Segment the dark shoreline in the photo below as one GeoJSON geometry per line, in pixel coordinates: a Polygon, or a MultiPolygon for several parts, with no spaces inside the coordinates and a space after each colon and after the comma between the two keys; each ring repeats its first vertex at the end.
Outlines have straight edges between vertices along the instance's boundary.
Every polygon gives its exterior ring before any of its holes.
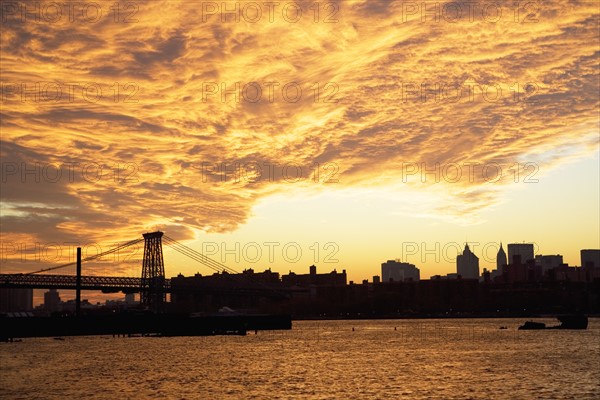
{"type": "MultiPolygon", "coordinates": [[[[245,335],[247,331],[280,330],[291,330],[293,322],[308,321],[364,321],[387,320],[431,320],[522,319],[554,319],[562,314],[548,314],[482,315],[421,315],[401,316],[393,315],[373,317],[358,316],[330,317],[296,317],[288,315],[216,315],[195,317],[185,314],[133,315],[124,313],[115,315],[44,317],[26,317],[0,318],[0,341],[9,341],[18,338],[102,335],[125,336],[201,336],[224,335],[245,335]]],[[[600,314],[591,314],[586,317],[593,319],[600,319],[600,314]]]]}
{"type": "Polygon", "coordinates": [[[137,314],[121,313],[123,314],[107,315],[36,317],[17,317],[0,319],[0,341],[8,341],[16,338],[39,337],[84,336],[91,335],[116,335],[131,336],[137,335],[150,336],[200,336],[223,335],[245,335],[247,331],[272,330],[288,330],[292,328],[292,321],[289,315],[231,315],[191,316],[187,314],[137,314]]]}

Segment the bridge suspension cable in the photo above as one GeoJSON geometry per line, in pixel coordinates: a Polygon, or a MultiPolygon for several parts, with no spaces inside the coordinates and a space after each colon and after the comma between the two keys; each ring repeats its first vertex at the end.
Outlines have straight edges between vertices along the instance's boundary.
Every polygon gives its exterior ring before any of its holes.
{"type": "Polygon", "coordinates": [[[225,265],[214,260],[190,247],[183,244],[165,235],[163,238],[164,239],[164,243],[178,252],[220,273],[225,272],[224,275],[233,280],[242,280],[247,282],[256,284],[284,296],[286,295],[282,292],[247,274],[242,274],[235,270],[225,265]]]}
{"type": "Polygon", "coordinates": [[[212,269],[217,272],[225,272],[233,274],[239,274],[239,272],[222,264],[195,250],[165,235],[164,238],[167,245],[182,254],[187,256],[204,265],[212,269]]]}
{"type": "MultiPolygon", "coordinates": [[[[91,261],[98,258],[117,252],[127,247],[129,247],[144,241],[143,237],[142,239],[137,239],[126,242],[111,249],[101,253],[95,254],[97,255],[87,257],[82,259],[82,261],[91,261]]],[[[77,261],[68,263],[31,272],[26,273],[23,275],[31,275],[54,270],[70,266],[76,265],[77,261]]]]}

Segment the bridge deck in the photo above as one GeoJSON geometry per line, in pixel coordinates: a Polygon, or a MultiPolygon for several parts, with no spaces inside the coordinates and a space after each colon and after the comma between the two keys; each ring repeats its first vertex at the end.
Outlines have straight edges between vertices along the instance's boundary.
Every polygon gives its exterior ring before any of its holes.
{"type": "MultiPolygon", "coordinates": [[[[0,274],[0,288],[64,289],[71,290],[76,290],[76,275],[12,274],[0,274]]],[[[204,284],[192,286],[180,286],[172,287],[170,279],[165,279],[160,291],[169,292],[198,292],[231,293],[247,295],[274,295],[281,296],[282,288],[272,288],[254,285],[249,282],[230,282],[224,285],[204,284]]],[[[81,290],[100,290],[104,292],[118,292],[122,291],[128,293],[139,292],[142,282],[142,278],[131,277],[90,276],[81,276],[81,290]]]]}
{"type": "MultiPolygon", "coordinates": [[[[6,274],[0,274],[0,287],[18,287],[23,288],[46,289],[54,288],[57,289],[76,289],[76,275],[46,275],[6,274]]],[[[141,278],[129,277],[90,276],[81,276],[81,290],[98,290],[125,291],[138,290],[141,286],[141,278]]],[[[166,290],[170,287],[170,280],[166,279],[164,285],[166,290]]]]}

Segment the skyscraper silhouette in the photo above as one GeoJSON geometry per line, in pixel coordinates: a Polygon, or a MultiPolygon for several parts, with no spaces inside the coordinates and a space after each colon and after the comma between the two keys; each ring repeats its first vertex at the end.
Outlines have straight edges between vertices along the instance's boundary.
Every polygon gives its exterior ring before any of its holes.
{"type": "Polygon", "coordinates": [[[581,257],[581,266],[594,269],[595,268],[600,268],[600,249],[583,249],[580,251],[581,257]]]}
{"type": "Polygon", "coordinates": [[[479,279],[479,259],[475,254],[470,251],[468,244],[465,244],[465,248],[462,255],[457,255],[457,274],[461,276],[464,279],[479,279]]]}
{"type": "Polygon", "coordinates": [[[382,276],[382,282],[388,282],[392,281],[399,282],[407,280],[420,281],[420,270],[414,265],[406,262],[402,262],[399,260],[389,260],[386,262],[381,264],[382,276]]]}
{"type": "Polygon", "coordinates": [[[502,246],[502,243],[500,243],[500,247],[496,258],[496,270],[499,271],[503,271],[503,266],[504,266],[508,264],[507,260],[507,256],[502,246]]]}
{"type": "Polygon", "coordinates": [[[519,255],[521,263],[525,264],[529,260],[534,260],[534,243],[514,243],[512,244],[508,244],[508,260],[510,264],[514,264],[514,256],[519,255]]]}

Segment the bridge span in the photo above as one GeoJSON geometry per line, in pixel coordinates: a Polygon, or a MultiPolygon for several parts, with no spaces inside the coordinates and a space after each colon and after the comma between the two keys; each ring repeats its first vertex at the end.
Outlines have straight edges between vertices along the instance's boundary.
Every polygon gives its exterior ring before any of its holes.
{"type": "Polygon", "coordinates": [[[158,231],[143,234],[143,239],[131,240],[100,254],[82,259],[81,248],[77,247],[77,261],[27,273],[0,274],[0,288],[57,289],[76,290],[77,315],[80,308],[80,291],[85,290],[97,290],[107,293],[140,293],[141,303],[159,313],[166,299],[166,293],[180,293],[185,292],[225,294],[247,296],[287,297],[287,293],[278,285],[269,285],[244,274],[242,274],[167,236],[163,236],[163,232],[158,231]],[[82,262],[92,261],[134,245],[144,241],[144,252],[141,277],[129,277],[82,275],[82,262]],[[162,239],[174,250],[212,269],[224,278],[219,282],[199,282],[192,286],[176,284],[165,277],[165,273],[162,246],[162,239]],[[74,265],[77,267],[75,275],[41,274],[74,265]]]}
{"type": "MultiPolygon", "coordinates": [[[[9,288],[56,289],[77,289],[77,275],[62,275],[0,274],[0,287],[9,288]]],[[[142,279],[134,277],[91,276],[81,276],[81,281],[80,290],[100,290],[106,292],[117,292],[122,291],[128,293],[139,292],[142,285],[142,279]]],[[[169,292],[170,286],[170,279],[164,279],[164,289],[169,292]]]]}

